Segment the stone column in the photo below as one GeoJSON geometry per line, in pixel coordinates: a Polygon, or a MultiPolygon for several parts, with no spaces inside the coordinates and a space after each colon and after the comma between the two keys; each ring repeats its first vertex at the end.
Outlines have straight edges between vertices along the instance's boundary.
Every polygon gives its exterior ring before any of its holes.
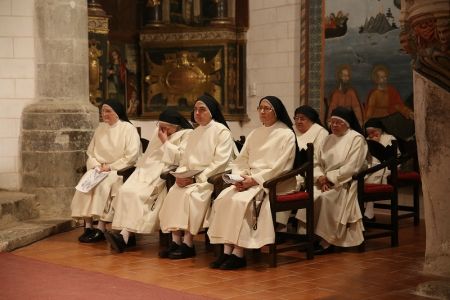
{"type": "MultiPolygon", "coordinates": [[[[401,0],[401,27],[400,40],[403,47],[413,58],[414,76],[413,82],[414,88],[414,105],[416,136],[424,202],[424,211],[426,230],[426,246],[424,268],[425,273],[437,275],[450,278],[450,220],[449,216],[450,204],[448,197],[450,193],[450,135],[446,134],[450,126],[450,72],[448,67],[450,63],[450,41],[449,37],[450,27],[450,0],[401,0]],[[435,33],[430,36],[429,32],[435,33]]],[[[439,299],[450,299],[450,288],[448,280],[421,283],[417,288],[419,294],[435,297],[439,299]]]]}
{"type": "Polygon", "coordinates": [[[26,107],[23,112],[21,149],[22,163],[22,191],[36,194],[39,202],[41,215],[57,217],[70,217],[70,205],[75,186],[81,175],[75,170],[85,164],[85,150],[91,138],[94,129],[98,124],[98,109],[89,103],[87,5],[86,0],[35,0],[36,95],[36,102],[26,107]]]}
{"type": "MultiPolygon", "coordinates": [[[[437,85],[418,73],[414,71],[414,99],[416,132],[424,202],[424,212],[426,228],[426,246],[424,272],[441,276],[450,277],[450,202],[448,196],[450,192],[450,135],[446,134],[450,126],[450,92],[437,85]]],[[[442,297],[450,297],[450,288],[447,282],[434,281],[422,283],[418,288],[419,293],[427,295],[442,297]]]]}

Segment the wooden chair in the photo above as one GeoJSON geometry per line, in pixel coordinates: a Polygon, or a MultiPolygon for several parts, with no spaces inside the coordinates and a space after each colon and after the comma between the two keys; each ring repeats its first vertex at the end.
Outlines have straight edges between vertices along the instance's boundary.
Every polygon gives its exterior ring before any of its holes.
{"type": "MultiPolygon", "coordinates": [[[[418,162],[416,140],[406,141],[399,140],[398,144],[402,155],[398,159],[398,164],[411,163],[410,170],[398,170],[397,183],[397,188],[412,188],[413,192],[413,198],[412,205],[398,205],[399,213],[399,219],[408,218],[412,217],[414,220],[414,225],[419,225],[420,221],[420,195],[421,179],[418,162]]],[[[389,204],[384,204],[380,203],[375,205],[376,208],[380,208],[389,209],[389,204]]],[[[387,180],[391,180],[389,176],[387,180]]]]}
{"type": "Polygon", "coordinates": [[[288,251],[294,249],[305,249],[306,253],[307,259],[313,259],[314,255],[314,185],[313,171],[314,165],[314,148],[313,144],[309,143],[306,150],[304,149],[301,151],[302,163],[300,167],[285,173],[264,183],[264,187],[269,189],[269,197],[273,224],[276,229],[276,212],[289,211],[301,209],[306,209],[306,234],[302,235],[297,233],[283,232],[276,232],[276,236],[294,241],[293,243],[276,245],[276,243],[269,245],[270,267],[276,267],[277,263],[277,254],[281,252],[288,251]],[[277,184],[289,179],[297,177],[295,176],[302,175],[305,179],[305,186],[304,190],[299,191],[289,194],[281,195],[277,195],[277,184]]]}
{"type": "MultiPolygon", "coordinates": [[[[367,141],[370,154],[379,160],[380,164],[364,170],[353,176],[353,179],[357,180],[357,188],[359,207],[364,215],[364,203],[369,202],[390,201],[390,205],[386,206],[390,213],[390,223],[384,223],[377,220],[376,222],[364,222],[365,231],[364,236],[365,240],[376,238],[389,236],[391,239],[391,247],[398,246],[398,208],[397,171],[397,142],[393,141],[392,145],[385,147],[379,143],[374,141],[367,141]],[[385,184],[381,183],[365,183],[365,176],[387,167],[391,172],[389,182],[385,184]],[[370,228],[378,229],[373,231],[366,230],[370,228]]],[[[365,245],[365,241],[360,247],[360,251],[364,251],[365,245]]]]}

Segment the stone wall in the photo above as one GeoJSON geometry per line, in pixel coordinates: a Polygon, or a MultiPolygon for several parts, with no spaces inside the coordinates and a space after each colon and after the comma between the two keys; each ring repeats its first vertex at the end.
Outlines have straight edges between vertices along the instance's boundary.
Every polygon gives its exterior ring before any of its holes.
{"type": "Polygon", "coordinates": [[[34,101],[35,93],[35,57],[33,24],[34,8],[34,1],[1,0],[0,5],[0,110],[0,189],[20,190],[20,171],[21,164],[19,152],[19,144],[21,124],[21,114],[24,107],[34,101]]]}

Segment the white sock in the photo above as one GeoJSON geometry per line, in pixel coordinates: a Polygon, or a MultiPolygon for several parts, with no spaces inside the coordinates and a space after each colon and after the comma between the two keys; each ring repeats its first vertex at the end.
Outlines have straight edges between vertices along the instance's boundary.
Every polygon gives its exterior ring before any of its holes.
{"type": "Polygon", "coordinates": [[[234,250],[233,248],[232,254],[233,254],[238,257],[243,258],[244,256],[244,248],[238,246],[234,246],[234,250]]]}
{"type": "Polygon", "coordinates": [[[193,245],[193,236],[190,232],[186,231],[184,233],[183,244],[184,242],[187,246],[192,247],[193,245]]]}
{"type": "Polygon", "coordinates": [[[233,246],[230,244],[224,244],[224,254],[231,255],[231,254],[233,250],[233,246]]]}
{"type": "Polygon", "coordinates": [[[173,231],[172,234],[172,241],[176,243],[177,245],[181,245],[181,233],[178,231],[173,231]]]}
{"type": "Polygon", "coordinates": [[[105,222],[103,221],[98,221],[97,229],[102,230],[100,231],[105,232],[105,222]]]}
{"type": "Polygon", "coordinates": [[[320,244],[324,249],[328,249],[326,248],[330,247],[330,244],[326,241],[322,239],[320,242],[320,244]]]}
{"type": "Polygon", "coordinates": [[[85,219],[85,228],[92,228],[92,220],[85,219]]]}
{"type": "Polygon", "coordinates": [[[129,238],[129,232],[127,230],[123,229],[120,233],[122,235],[125,242],[127,245],[129,238]]]}
{"type": "Polygon", "coordinates": [[[374,216],[374,202],[367,202],[365,205],[365,210],[364,214],[367,218],[372,219],[374,216]]]}

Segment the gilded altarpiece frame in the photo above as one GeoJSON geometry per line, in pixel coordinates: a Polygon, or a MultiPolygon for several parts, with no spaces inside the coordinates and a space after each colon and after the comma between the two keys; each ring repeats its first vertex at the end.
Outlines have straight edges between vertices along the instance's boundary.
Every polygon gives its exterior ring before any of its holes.
{"type": "Polygon", "coordinates": [[[247,120],[245,94],[245,33],[239,33],[235,29],[219,28],[180,30],[180,27],[155,31],[150,29],[141,33],[140,39],[141,47],[141,58],[143,74],[142,79],[142,118],[156,119],[161,111],[168,107],[175,107],[187,117],[190,117],[193,105],[197,97],[205,93],[214,96],[221,106],[226,120],[239,121],[247,120]]]}

